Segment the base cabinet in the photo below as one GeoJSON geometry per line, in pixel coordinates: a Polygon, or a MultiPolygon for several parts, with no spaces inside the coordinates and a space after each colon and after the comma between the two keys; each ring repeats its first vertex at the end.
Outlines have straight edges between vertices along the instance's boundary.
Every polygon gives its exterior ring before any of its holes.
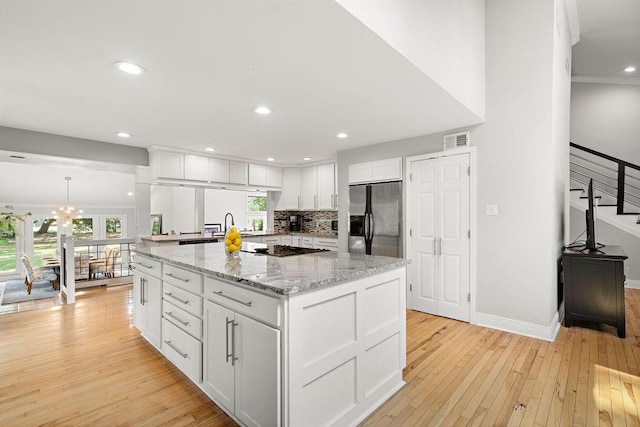
{"type": "Polygon", "coordinates": [[[281,424],[280,419],[280,331],[263,324],[210,301],[205,301],[204,306],[205,331],[204,366],[203,386],[205,390],[218,402],[231,412],[243,423],[249,426],[273,426],[281,424]]]}
{"type": "Polygon", "coordinates": [[[161,280],[155,277],[139,272],[135,272],[134,277],[134,325],[148,341],[157,348],[161,348],[161,333],[162,287],[161,280]]]}

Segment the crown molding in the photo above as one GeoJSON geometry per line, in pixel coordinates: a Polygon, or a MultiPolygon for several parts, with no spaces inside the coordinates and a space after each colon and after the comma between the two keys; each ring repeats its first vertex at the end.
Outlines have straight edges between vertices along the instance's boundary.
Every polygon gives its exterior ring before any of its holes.
{"type": "Polygon", "coordinates": [[[640,78],[633,78],[611,77],[587,76],[572,76],[571,81],[575,83],[588,83],[607,84],[630,85],[640,85],[640,78]]]}

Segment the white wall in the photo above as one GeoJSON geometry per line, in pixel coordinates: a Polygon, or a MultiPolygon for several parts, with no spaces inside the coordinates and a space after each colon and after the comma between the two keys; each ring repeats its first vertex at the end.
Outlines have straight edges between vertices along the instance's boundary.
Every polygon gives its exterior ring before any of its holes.
{"type": "MultiPolygon", "coordinates": [[[[247,192],[226,190],[205,189],[205,195],[204,199],[205,203],[204,212],[205,223],[220,223],[224,228],[224,217],[229,211],[233,216],[235,224],[240,228],[247,228],[247,216],[246,214],[247,206],[246,202],[247,192]]],[[[229,217],[228,222],[228,226],[232,225],[229,217]]]]}
{"type": "Polygon", "coordinates": [[[576,143],[640,166],[640,99],[640,85],[599,84],[589,83],[573,83],[571,91],[571,141],[576,143]]]}
{"type": "Polygon", "coordinates": [[[171,233],[173,230],[177,235],[181,232],[187,233],[197,231],[202,231],[196,229],[196,207],[195,188],[172,186],[152,185],[150,193],[151,202],[150,203],[151,214],[162,214],[162,233],[171,233]]]}
{"type": "Polygon", "coordinates": [[[568,141],[568,106],[569,75],[563,69],[571,45],[563,1],[537,1],[488,0],[486,4],[487,121],[474,132],[473,139],[477,146],[478,178],[478,204],[477,291],[476,306],[479,323],[551,339],[557,326],[558,263],[565,234],[563,227],[567,203],[564,192],[568,165],[565,161],[568,141]],[[487,204],[498,205],[499,216],[484,216],[484,209],[487,204]],[[556,11],[560,21],[560,35],[555,24],[556,11]]]}
{"type": "Polygon", "coordinates": [[[484,1],[478,0],[400,0],[396,1],[380,0],[367,1],[349,0],[337,0],[337,2],[362,22],[472,112],[481,119],[485,119],[485,98],[484,1]]]}

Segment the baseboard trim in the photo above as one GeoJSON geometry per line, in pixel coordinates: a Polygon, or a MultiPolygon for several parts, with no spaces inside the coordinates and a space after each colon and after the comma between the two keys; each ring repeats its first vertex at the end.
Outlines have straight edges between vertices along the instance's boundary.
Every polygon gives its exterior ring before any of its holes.
{"type": "Polygon", "coordinates": [[[483,313],[476,313],[476,325],[490,328],[552,342],[554,341],[560,328],[559,311],[555,314],[549,326],[544,326],[527,322],[502,317],[483,313]]]}
{"type": "Polygon", "coordinates": [[[625,282],[625,287],[627,288],[636,289],[640,289],[640,280],[635,280],[627,279],[625,282]]]}

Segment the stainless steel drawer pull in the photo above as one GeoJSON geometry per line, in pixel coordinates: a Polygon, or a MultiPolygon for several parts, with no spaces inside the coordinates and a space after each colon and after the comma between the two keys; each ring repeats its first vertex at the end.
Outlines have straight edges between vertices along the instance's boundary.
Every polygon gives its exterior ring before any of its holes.
{"type": "Polygon", "coordinates": [[[223,294],[223,292],[221,291],[213,291],[213,293],[233,301],[244,305],[250,307],[252,306],[252,302],[250,301],[246,302],[231,296],[223,294]]]}
{"type": "Polygon", "coordinates": [[[190,322],[182,320],[174,315],[173,316],[172,312],[165,312],[165,315],[170,317],[180,323],[185,326],[188,326],[190,322]]]}
{"type": "Polygon", "coordinates": [[[151,265],[145,264],[141,262],[138,262],[138,266],[139,265],[146,268],[151,269],[154,267],[151,265]]]}
{"type": "Polygon", "coordinates": [[[164,340],[165,345],[166,344],[175,351],[181,356],[186,359],[189,358],[187,353],[184,353],[170,341],[164,340]]]}
{"type": "Polygon", "coordinates": [[[171,273],[166,273],[167,276],[171,277],[186,283],[190,281],[189,279],[185,279],[175,275],[171,273]]]}
{"type": "Polygon", "coordinates": [[[165,292],[165,295],[172,298],[185,305],[189,305],[190,303],[190,301],[181,299],[175,296],[170,292],[165,292]]]}

